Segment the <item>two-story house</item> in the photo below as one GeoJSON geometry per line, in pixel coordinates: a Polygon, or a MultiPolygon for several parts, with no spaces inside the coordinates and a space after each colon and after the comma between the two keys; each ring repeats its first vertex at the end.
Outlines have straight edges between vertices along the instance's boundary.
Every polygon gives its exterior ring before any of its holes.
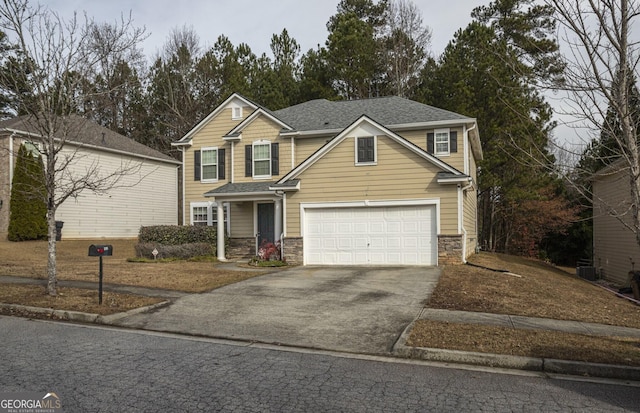
{"type": "Polygon", "coordinates": [[[235,93],[173,145],[181,149],[183,154],[185,224],[217,225],[219,238],[226,232],[230,238],[229,252],[223,242],[218,242],[218,258],[254,256],[262,242],[281,242],[282,253],[287,261],[311,265],[432,265],[463,261],[475,250],[477,243],[477,203],[476,162],[483,157],[475,119],[399,97],[388,97],[348,101],[314,100],[276,111],[271,111],[235,93]]]}

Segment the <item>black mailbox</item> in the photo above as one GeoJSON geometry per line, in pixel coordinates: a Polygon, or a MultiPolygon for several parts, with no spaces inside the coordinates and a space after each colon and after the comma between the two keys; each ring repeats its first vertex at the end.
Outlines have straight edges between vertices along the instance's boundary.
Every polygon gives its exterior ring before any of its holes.
{"type": "Polygon", "coordinates": [[[113,249],[112,245],[95,245],[91,244],[89,248],[88,256],[96,256],[100,257],[105,256],[112,256],[113,249]]]}

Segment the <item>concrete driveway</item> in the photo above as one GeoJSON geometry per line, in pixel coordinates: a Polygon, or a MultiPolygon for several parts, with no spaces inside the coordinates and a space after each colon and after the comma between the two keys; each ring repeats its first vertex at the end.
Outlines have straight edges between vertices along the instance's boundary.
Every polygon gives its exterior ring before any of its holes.
{"type": "Polygon", "coordinates": [[[221,288],[207,293],[190,295],[178,299],[171,305],[151,313],[133,315],[117,321],[118,325],[137,328],[288,345],[360,353],[387,354],[405,327],[417,317],[436,284],[440,274],[440,269],[429,267],[399,267],[389,268],[367,267],[296,267],[261,276],[221,288]]]}

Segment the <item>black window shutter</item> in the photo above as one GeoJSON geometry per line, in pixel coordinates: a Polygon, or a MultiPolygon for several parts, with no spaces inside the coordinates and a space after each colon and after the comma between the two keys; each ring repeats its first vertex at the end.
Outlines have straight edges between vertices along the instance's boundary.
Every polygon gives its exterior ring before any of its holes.
{"type": "Polygon", "coordinates": [[[451,131],[450,134],[450,152],[452,153],[456,153],[457,151],[457,131],[451,131]]]}
{"type": "Polygon", "coordinates": [[[370,162],[374,162],[375,160],[375,150],[374,139],[375,138],[371,137],[369,138],[365,138],[365,156],[366,161],[370,162]]]}
{"type": "Polygon", "coordinates": [[[429,154],[433,154],[434,152],[434,133],[427,133],[427,151],[429,154]]]}
{"type": "Polygon", "coordinates": [[[220,180],[224,180],[225,178],[225,149],[218,149],[218,179],[220,180]]]}
{"type": "Polygon", "coordinates": [[[363,138],[357,138],[357,150],[358,162],[375,162],[374,143],[374,137],[365,137],[363,138]]]}
{"type": "Polygon", "coordinates": [[[364,139],[360,138],[357,138],[357,158],[358,162],[364,162],[366,158],[365,157],[365,152],[366,152],[364,143],[364,139]]]}
{"type": "Polygon", "coordinates": [[[245,145],[245,176],[247,177],[251,177],[252,175],[252,145],[245,145]]]}
{"type": "Polygon", "coordinates": [[[200,150],[196,150],[195,152],[194,150],[194,180],[196,181],[200,181],[201,179],[201,152],[200,150]]]}
{"type": "Polygon", "coordinates": [[[271,146],[271,174],[274,175],[279,175],[279,143],[272,143],[271,146]]]}

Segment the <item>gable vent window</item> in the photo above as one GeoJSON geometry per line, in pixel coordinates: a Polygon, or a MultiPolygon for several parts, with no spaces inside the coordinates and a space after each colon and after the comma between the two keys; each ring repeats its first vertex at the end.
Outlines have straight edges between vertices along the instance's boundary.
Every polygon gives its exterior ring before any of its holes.
{"type": "Polygon", "coordinates": [[[357,143],[357,147],[356,149],[357,154],[356,164],[373,164],[376,162],[375,153],[375,137],[360,137],[356,139],[357,143]]]}
{"type": "Polygon", "coordinates": [[[427,133],[427,149],[428,153],[438,156],[446,156],[457,152],[457,131],[452,131],[448,128],[444,129],[437,129],[432,133],[427,133]]]}
{"type": "Polygon", "coordinates": [[[242,119],[243,115],[243,112],[242,107],[233,107],[232,110],[232,120],[235,120],[242,119]]]}

